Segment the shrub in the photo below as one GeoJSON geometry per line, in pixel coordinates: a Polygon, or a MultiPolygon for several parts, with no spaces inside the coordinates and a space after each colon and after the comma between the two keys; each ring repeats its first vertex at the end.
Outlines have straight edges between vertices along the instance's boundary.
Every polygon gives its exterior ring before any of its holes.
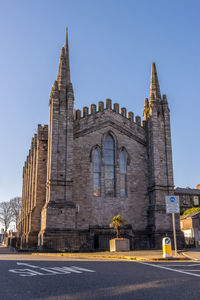
{"type": "Polygon", "coordinates": [[[182,214],[184,215],[188,215],[194,213],[200,212],[200,207],[194,207],[192,208],[187,210],[182,214]]]}
{"type": "Polygon", "coordinates": [[[112,224],[111,222],[110,227],[114,227],[114,228],[116,231],[116,238],[119,238],[119,227],[125,224],[125,220],[124,219],[121,215],[116,215],[118,216],[114,216],[112,219],[112,224]]]}

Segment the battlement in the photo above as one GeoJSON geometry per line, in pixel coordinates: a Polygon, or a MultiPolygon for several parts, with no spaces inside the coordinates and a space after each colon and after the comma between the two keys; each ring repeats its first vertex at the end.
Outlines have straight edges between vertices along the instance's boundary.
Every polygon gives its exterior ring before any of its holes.
{"type": "Polygon", "coordinates": [[[48,140],[48,125],[41,126],[43,125],[39,124],[38,123],[37,136],[39,140],[48,140]]]}
{"type": "Polygon", "coordinates": [[[33,156],[33,155],[36,151],[38,142],[38,140],[47,141],[48,141],[48,125],[41,126],[43,125],[39,124],[38,125],[37,133],[35,133],[31,140],[31,144],[30,147],[26,160],[24,164],[23,171],[23,176],[25,172],[25,171],[28,167],[28,164],[31,164],[31,160],[33,156]]]}
{"type": "Polygon", "coordinates": [[[141,125],[141,117],[136,115],[134,119],[134,113],[129,111],[127,115],[127,109],[124,107],[120,107],[118,103],[114,103],[112,106],[112,100],[110,99],[106,99],[105,102],[101,101],[98,102],[98,105],[94,104],[92,104],[91,103],[90,108],[86,106],[83,107],[82,112],[79,109],[74,111],[74,120],[77,121],[78,121],[84,118],[88,118],[89,116],[93,116],[100,113],[104,113],[107,110],[109,110],[115,113],[119,114],[123,117],[127,119],[131,122],[143,127],[144,123],[143,121],[141,125]]]}

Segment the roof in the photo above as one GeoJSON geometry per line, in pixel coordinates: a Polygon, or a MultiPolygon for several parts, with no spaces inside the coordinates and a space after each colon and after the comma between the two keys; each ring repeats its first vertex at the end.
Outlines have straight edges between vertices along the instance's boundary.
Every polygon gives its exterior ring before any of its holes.
{"type": "Polygon", "coordinates": [[[189,214],[181,216],[180,217],[181,221],[182,220],[195,217],[196,215],[200,214],[200,210],[199,212],[196,212],[189,214]]]}
{"type": "Polygon", "coordinates": [[[189,189],[177,187],[175,190],[175,194],[180,194],[195,195],[200,195],[200,190],[198,189],[189,189]]]}

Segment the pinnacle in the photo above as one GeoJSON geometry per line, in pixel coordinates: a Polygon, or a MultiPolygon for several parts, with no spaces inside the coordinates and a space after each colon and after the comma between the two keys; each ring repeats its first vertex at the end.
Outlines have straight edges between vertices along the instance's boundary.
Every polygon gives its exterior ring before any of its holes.
{"type": "Polygon", "coordinates": [[[63,89],[65,85],[65,87],[69,84],[70,80],[70,72],[69,59],[69,55],[68,38],[68,29],[66,29],[66,37],[65,44],[62,48],[60,58],[59,69],[57,78],[59,91],[60,90],[62,85],[63,89]]]}
{"type": "Polygon", "coordinates": [[[153,62],[151,68],[151,73],[150,90],[150,101],[156,99],[154,100],[158,99],[161,99],[160,87],[159,84],[158,77],[157,73],[156,66],[155,62],[153,62]]]}
{"type": "Polygon", "coordinates": [[[68,47],[68,27],[66,27],[66,31],[65,42],[65,46],[64,44],[65,51],[68,47]]]}
{"type": "Polygon", "coordinates": [[[56,80],[55,79],[52,89],[53,91],[57,91],[58,89],[58,84],[56,80]]]}
{"type": "Polygon", "coordinates": [[[69,53],[68,38],[68,28],[66,28],[66,36],[64,49],[65,49],[66,64],[66,68],[67,74],[66,74],[67,76],[67,81],[69,84],[70,80],[70,70],[69,57],[69,53]]]}

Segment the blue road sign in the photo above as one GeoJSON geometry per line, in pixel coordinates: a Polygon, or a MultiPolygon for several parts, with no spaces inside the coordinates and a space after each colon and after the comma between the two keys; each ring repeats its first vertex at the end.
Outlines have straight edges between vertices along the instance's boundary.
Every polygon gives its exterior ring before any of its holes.
{"type": "Polygon", "coordinates": [[[170,202],[173,202],[171,203],[175,202],[175,197],[171,196],[170,198],[170,202]]]}
{"type": "Polygon", "coordinates": [[[170,195],[172,196],[167,196],[165,197],[166,203],[166,212],[169,213],[180,213],[179,202],[179,198],[178,196],[170,195]]]}

